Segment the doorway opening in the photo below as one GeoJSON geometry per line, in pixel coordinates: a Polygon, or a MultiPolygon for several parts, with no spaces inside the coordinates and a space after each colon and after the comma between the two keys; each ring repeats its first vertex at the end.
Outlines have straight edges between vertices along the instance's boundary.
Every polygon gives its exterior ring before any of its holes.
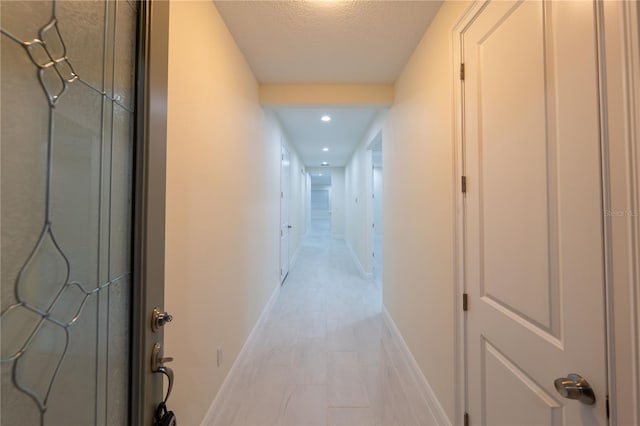
{"type": "Polygon", "coordinates": [[[311,221],[310,232],[313,234],[331,234],[332,214],[331,210],[332,202],[331,186],[332,182],[330,170],[325,172],[314,172],[310,174],[311,180],[310,203],[311,221]]]}

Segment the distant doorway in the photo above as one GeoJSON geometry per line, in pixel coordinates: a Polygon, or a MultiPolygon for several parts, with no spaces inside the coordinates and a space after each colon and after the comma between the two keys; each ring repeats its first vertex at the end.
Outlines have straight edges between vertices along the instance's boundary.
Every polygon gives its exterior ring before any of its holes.
{"type": "Polygon", "coordinates": [[[310,232],[314,234],[331,234],[331,172],[313,172],[311,176],[310,206],[311,208],[311,223],[310,232]]]}

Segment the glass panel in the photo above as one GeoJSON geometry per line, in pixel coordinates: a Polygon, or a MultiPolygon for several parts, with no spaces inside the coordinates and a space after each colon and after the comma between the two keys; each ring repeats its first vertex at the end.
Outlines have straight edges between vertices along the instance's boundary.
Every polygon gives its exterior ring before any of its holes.
{"type": "Polygon", "coordinates": [[[52,182],[51,217],[53,229],[70,262],[70,281],[76,281],[89,291],[97,286],[100,207],[100,194],[102,119],[102,96],[84,85],[75,83],[70,85],[54,110],[54,121],[52,182]]]}
{"type": "Polygon", "coordinates": [[[122,1],[117,3],[117,18],[115,69],[115,97],[119,100],[121,104],[130,109],[133,109],[134,95],[134,61],[136,26],[136,11],[131,3],[122,1]]]}
{"type": "MultiPolygon", "coordinates": [[[[1,156],[0,180],[2,197],[1,210],[2,219],[1,236],[1,269],[2,293],[0,298],[2,311],[15,302],[15,288],[14,284],[20,269],[29,256],[38,240],[42,225],[44,204],[46,149],[49,115],[48,101],[42,95],[42,89],[38,83],[33,65],[23,48],[5,36],[0,36],[0,57],[2,66],[0,82],[0,91],[2,95],[2,124],[0,128],[1,156]]],[[[5,5],[14,3],[1,2],[0,9],[3,28],[6,16],[5,5]]]]}
{"type": "Polygon", "coordinates": [[[97,350],[96,334],[97,322],[97,297],[90,297],[87,302],[78,321],[69,330],[69,346],[65,358],[58,375],[53,385],[47,411],[44,417],[44,425],[48,426],[53,425],[65,426],[70,425],[95,425],[96,407],[96,384],[97,350]]]}
{"type": "Polygon", "coordinates": [[[21,40],[27,40],[35,38],[41,28],[49,22],[52,14],[53,1],[3,1],[1,5],[2,17],[2,29],[8,31],[21,40]]]}
{"type": "Polygon", "coordinates": [[[1,406],[3,425],[88,425],[125,424],[128,417],[131,273],[133,118],[136,10],[133,3],[97,1],[0,2],[1,105],[2,115],[1,141],[2,239],[1,323],[2,327],[1,406]]]}
{"type": "Polygon", "coordinates": [[[105,86],[104,80],[105,56],[105,45],[106,7],[104,1],[56,1],[56,13],[59,24],[60,31],[63,37],[70,63],[72,64],[82,80],[88,83],[100,91],[103,91],[105,86]]]}
{"type": "Polygon", "coordinates": [[[128,320],[129,312],[129,295],[131,291],[129,275],[113,284],[109,290],[109,327],[108,350],[108,362],[109,366],[108,377],[107,425],[123,425],[127,423],[128,405],[127,390],[128,386],[129,332],[128,320]]]}
{"type": "Polygon", "coordinates": [[[131,233],[131,221],[128,215],[132,210],[133,195],[130,183],[132,179],[133,167],[132,159],[133,155],[133,123],[132,114],[115,104],[113,118],[114,118],[113,135],[111,189],[111,236],[110,245],[111,261],[110,279],[114,279],[130,269],[130,247],[129,240],[131,233]]]}

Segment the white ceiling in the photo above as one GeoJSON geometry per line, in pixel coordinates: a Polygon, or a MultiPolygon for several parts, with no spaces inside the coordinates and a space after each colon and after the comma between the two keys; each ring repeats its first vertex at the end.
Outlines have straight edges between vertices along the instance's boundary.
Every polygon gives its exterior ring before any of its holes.
{"type": "MultiPolygon", "coordinates": [[[[214,1],[217,8],[260,83],[394,83],[440,6],[442,1],[419,1],[309,0],[303,1],[214,1]]],[[[360,141],[379,108],[355,108],[278,108],[274,109],[284,129],[307,167],[317,167],[325,160],[335,167],[345,166],[355,147],[360,141]],[[328,123],[320,122],[322,114],[329,114],[333,119],[328,123]],[[329,152],[323,152],[322,147],[329,147],[329,152]]]]}
{"type": "Polygon", "coordinates": [[[351,0],[317,1],[215,1],[216,6],[259,81],[263,83],[391,83],[395,81],[441,5],[441,1],[357,1],[351,0]]]}
{"type": "Polygon", "coordinates": [[[293,144],[305,165],[309,167],[320,167],[322,162],[326,161],[333,167],[341,167],[345,166],[350,156],[380,109],[371,108],[277,108],[273,110],[280,121],[289,140],[293,144]],[[333,119],[329,122],[322,122],[321,117],[326,114],[333,119]],[[328,153],[321,150],[325,147],[329,148],[328,153]]]}

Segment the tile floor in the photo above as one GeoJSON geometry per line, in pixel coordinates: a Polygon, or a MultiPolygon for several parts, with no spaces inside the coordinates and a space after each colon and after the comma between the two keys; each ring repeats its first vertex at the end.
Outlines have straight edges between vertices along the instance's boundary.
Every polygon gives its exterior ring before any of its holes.
{"type": "Polygon", "coordinates": [[[218,425],[385,425],[435,425],[432,415],[417,389],[413,375],[403,361],[381,314],[381,287],[373,281],[361,279],[343,240],[331,239],[324,225],[316,222],[304,242],[297,262],[290,272],[273,307],[248,350],[248,354],[236,368],[226,395],[222,395],[222,407],[215,418],[218,425]]]}

